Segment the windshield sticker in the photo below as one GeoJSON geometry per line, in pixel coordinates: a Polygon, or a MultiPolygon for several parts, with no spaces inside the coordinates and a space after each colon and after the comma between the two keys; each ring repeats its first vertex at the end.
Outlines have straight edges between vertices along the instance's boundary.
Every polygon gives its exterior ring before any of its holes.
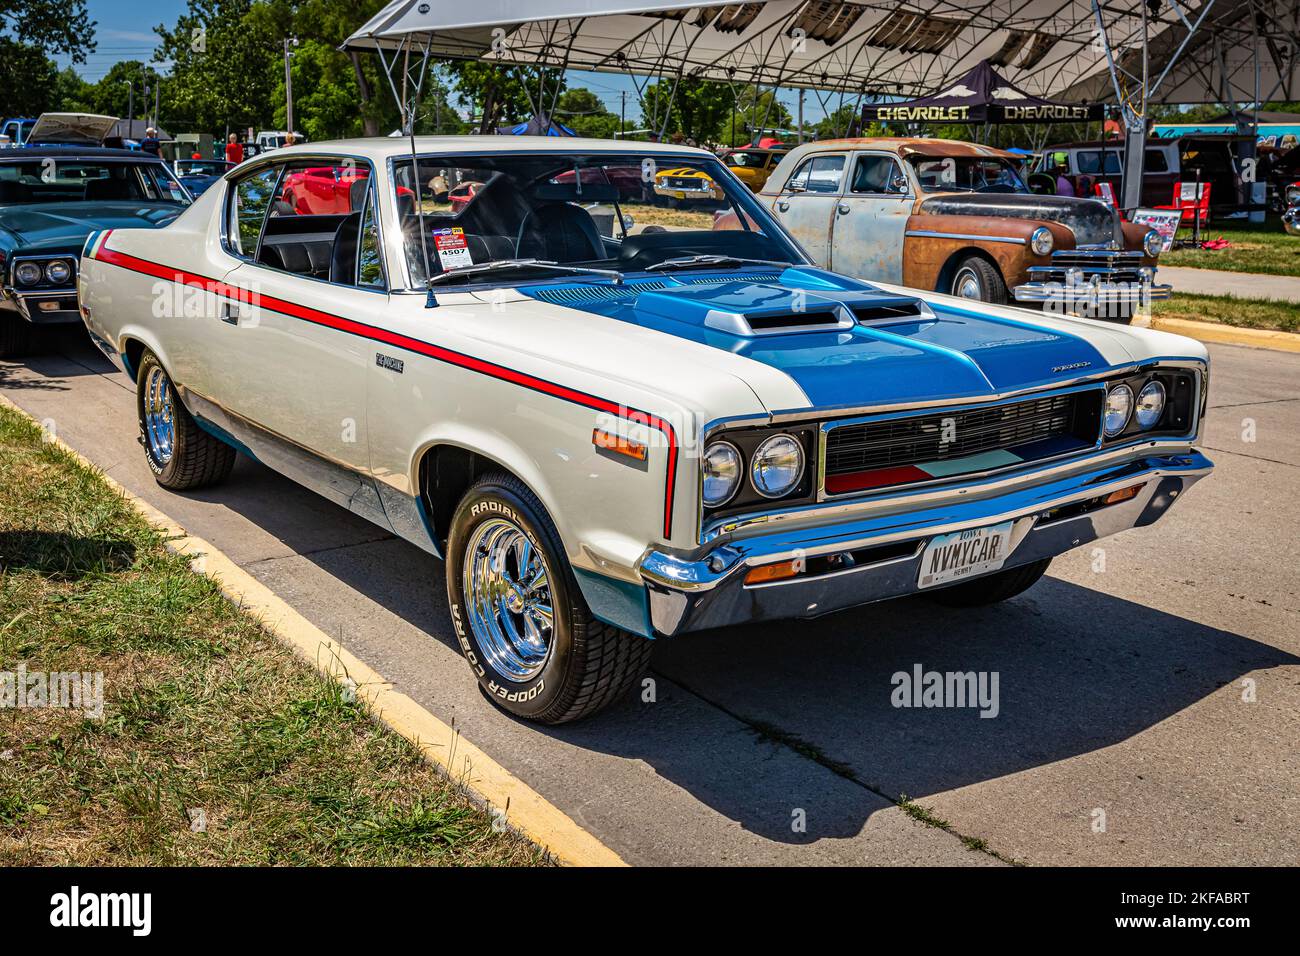
{"type": "Polygon", "coordinates": [[[435,244],[440,264],[444,271],[466,267],[474,264],[462,229],[457,227],[435,229],[434,234],[435,244]]]}

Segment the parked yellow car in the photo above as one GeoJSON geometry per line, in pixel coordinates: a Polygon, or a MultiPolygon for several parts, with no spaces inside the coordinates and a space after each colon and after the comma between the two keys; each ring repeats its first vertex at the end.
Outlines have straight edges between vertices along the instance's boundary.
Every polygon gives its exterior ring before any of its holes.
{"type": "Polygon", "coordinates": [[[703,171],[694,167],[671,167],[656,172],[653,189],[656,196],[667,201],[670,206],[700,202],[718,202],[724,199],[725,193],[721,187],[703,171]]]}
{"type": "Polygon", "coordinates": [[[722,158],[725,165],[755,193],[760,192],[771,174],[789,152],[789,148],[780,148],[774,149],[745,148],[736,150],[722,158]]]}

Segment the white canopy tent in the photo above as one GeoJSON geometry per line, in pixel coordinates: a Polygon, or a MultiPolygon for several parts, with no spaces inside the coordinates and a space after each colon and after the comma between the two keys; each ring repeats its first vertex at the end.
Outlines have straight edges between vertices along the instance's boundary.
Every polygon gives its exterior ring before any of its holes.
{"type": "MultiPolygon", "coordinates": [[[[1111,100],[1107,54],[1138,49],[1145,37],[1176,50],[1198,18],[1216,0],[1155,0],[1159,13],[1150,13],[1151,0],[926,0],[910,3],[827,0],[726,1],[708,4],[638,0],[485,0],[472,5],[444,0],[394,0],[345,42],[345,49],[397,49],[412,41],[434,56],[644,75],[677,75],[856,94],[908,97],[930,94],[986,59],[1021,90],[1048,98],[1085,91],[1111,100]]],[[[1256,7],[1283,5],[1252,0],[1218,0],[1215,22],[1250,24],[1256,7]]]]}

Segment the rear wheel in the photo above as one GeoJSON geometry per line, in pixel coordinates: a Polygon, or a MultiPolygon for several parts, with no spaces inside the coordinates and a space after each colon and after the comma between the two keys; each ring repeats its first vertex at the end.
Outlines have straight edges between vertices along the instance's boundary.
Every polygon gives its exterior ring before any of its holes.
{"type": "Polygon", "coordinates": [[[926,593],[926,598],[950,607],[974,607],[990,605],[1007,600],[1023,592],[1035,584],[1047,570],[1051,562],[1050,558],[1017,567],[1004,570],[966,582],[926,593]]]}
{"type": "Polygon", "coordinates": [[[147,350],[141,358],[137,374],[137,404],[142,443],[148,464],[160,486],[176,491],[197,489],[225,481],[234,465],[235,453],[233,448],[201,429],[176,395],[172,381],[155,355],[147,350]]]}
{"type": "Polygon", "coordinates": [[[626,692],[647,668],[653,642],[602,622],[593,616],[580,591],[555,528],[537,497],[515,477],[497,472],[483,477],[464,495],[453,518],[447,550],[446,578],[449,603],[460,648],[484,691],[498,706],[517,716],[547,724],[575,721],[601,710],[626,692]]]}
{"type": "Polygon", "coordinates": [[[1005,304],[1008,300],[1008,293],[1006,285],[998,269],[985,259],[978,256],[969,256],[958,263],[948,290],[944,290],[955,296],[997,304],[1005,304]]]}

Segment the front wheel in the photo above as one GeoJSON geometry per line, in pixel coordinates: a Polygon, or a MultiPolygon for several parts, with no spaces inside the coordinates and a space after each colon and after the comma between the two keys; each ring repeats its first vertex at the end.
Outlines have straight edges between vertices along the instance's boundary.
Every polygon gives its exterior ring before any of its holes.
{"type": "Polygon", "coordinates": [[[500,473],[483,476],[462,498],[453,517],[447,550],[446,577],[449,603],[459,645],[482,688],[496,705],[517,716],[549,725],[575,721],[601,710],[626,692],[647,668],[653,642],[596,620],[583,598],[555,528],[537,497],[515,477],[500,473]]]}
{"type": "Polygon", "coordinates": [[[939,291],[946,291],[955,296],[996,304],[1006,304],[1008,300],[1008,291],[1005,282],[996,266],[979,256],[969,256],[959,262],[954,272],[949,289],[939,291]]]}
{"type": "Polygon", "coordinates": [[[153,353],[146,350],[140,361],[137,376],[137,405],[142,444],[145,450],[147,462],[159,485],[170,490],[192,490],[220,483],[228,476],[234,464],[235,452],[233,448],[201,429],[179,399],[167,372],[153,353]]]}
{"type": "Polygon", "coordinates": [[[926,597],[936,602],[950,607],[965,608],[985,606],[1005,601],[1023,592],[1035,584],[1045,573],[1051,562],[1051,557],[1021,566],[1000,571],[965,582],[926,593],[926,597]]]}

